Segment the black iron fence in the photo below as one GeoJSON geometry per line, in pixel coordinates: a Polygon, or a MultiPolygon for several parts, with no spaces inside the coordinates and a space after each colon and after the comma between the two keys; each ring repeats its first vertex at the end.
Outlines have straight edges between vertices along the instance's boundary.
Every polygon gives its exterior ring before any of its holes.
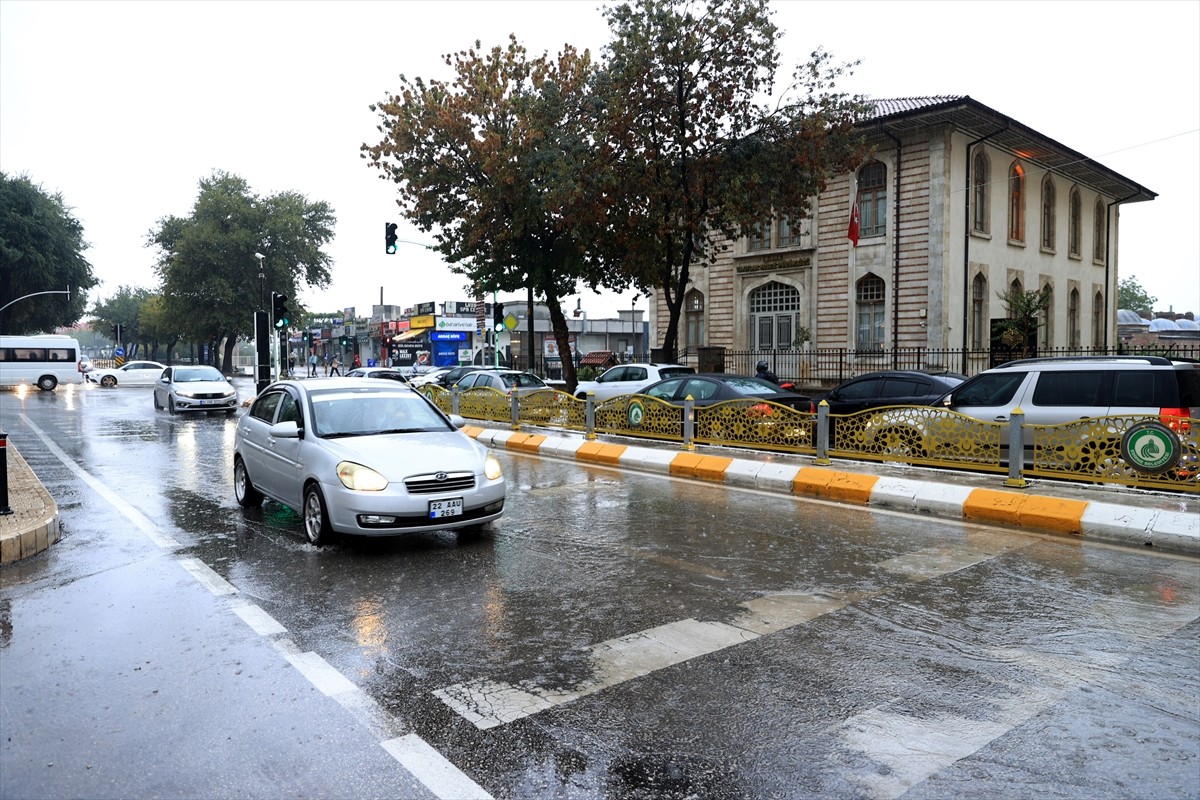
{"type": "MultiPolygon", "coordinates": [[[[1146,355],[1200,361],[1200,341],[1163,342],[1141,347],[1120,346],[1109,348],[1050,348],[1031,353],[1016,351],[910,348],[863,350],[844,348],[818,348],[787,350],[736,350],[712,347],[683,351],[674,362],[694,367],[699,371],[754,374],[758,360],[765,360],[780,379],[793,382],[802,387],[830,387],[865,373],[889,369],[955,373],[971,376],[1002,363],[1019,358],[1036,356],[1055,357],[1146,355]]],[[[537,354],[531,366],[527,354],[515,355],[510,367],[536,373],[551,380],[561,380],[562,366],[558,358],[549,359],[537,354]]],[[[621,355],[621,362],[666,361],[660,351],[649,354],[621,355]]]]}

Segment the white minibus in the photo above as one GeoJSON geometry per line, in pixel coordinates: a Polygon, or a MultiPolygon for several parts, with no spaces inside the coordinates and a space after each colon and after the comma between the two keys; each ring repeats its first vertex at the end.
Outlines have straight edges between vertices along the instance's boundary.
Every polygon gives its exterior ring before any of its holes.
{"type": "Polygon", "coordinates": [[[0,335],[0,387],[10,387],[24,385],[35,385],[43,391],[52,391],[60,384],[82,384],[80,344],[72,337],[64,335],[44,335],[22,336],[0,335]]]}

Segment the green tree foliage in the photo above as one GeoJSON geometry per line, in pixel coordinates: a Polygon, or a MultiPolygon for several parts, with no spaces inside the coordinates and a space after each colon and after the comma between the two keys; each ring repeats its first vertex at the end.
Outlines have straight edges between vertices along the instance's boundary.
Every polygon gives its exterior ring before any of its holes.
{"type": "Polygon", "coordinates": [[[1052,288],[1047,284],[1041,290],[1027,291],[1012,289],[997,294],[1007,309],[1007,318],[995,322],[992,333],[994,337],[999,339],[999,345],[1014,351],[1017,358],[1030,355],[1036,346],[1036,335],[1041,316],[1051,304],[1052,288]]]}
{"type": "Polygon", "coordinates": [[[325,201],[312,202],[292,191],[263,198],[253,193],[242,178],[216,170],[213,175],[199,182],[199,194],[189,217],[164,217],[149,234],[149,244],[159,249],[156,269],[162,280],[163,313],[175,321],[174,331],[193,341],[225,344],[222,361],[227,372],[231,367],[233,348],[238,338],[253,336],[253,313],[258,308],[270,311],[270,291],[286,293],[295,305],[296,289],[302,283],[319,287],[329,285],[331,258],[321,250],[333,237],[334,212],[325,201]],[[254,253],[261,253],[264,276],[260,282],[260,263],[254,253]]]}
{"type": "MultiPolygon", "coordinates": [[[[512,36],[507,47],[480,53],[469,49],[443,59],[456,75],[452,82],[401,78],[401,92],[370,108],[380,114],[382,142],[360,148],[369,165],[399,185],[401,211],[431,236],[453,270],[469,279],[475,293],[531,289],[544,297],[560,352],[569,353],[567,323],[560,299],[575,292],[580,281],[594,288],[608,281],[588,260],[588,244],[602,218],[597,201],[602,164],[596,159],[592,142],[595,114],[590,104],[589,83],[594,71],[589,55],[567,47],[555,58],[531,58],[512,36]]],[[[563,365],[567,385],[574,387],[574,366],[567,358],[563,365]]]]}
{"type": "Polygon", "coordinates": [[[1118,281],[1117,304],[1117,308],[1130,310],[1143,315],[1153,313],[1157,298],[1149,295],[1140,284],[1134,275],[1118,281]]]}
{"type": "Polygon", "coordinates": [[[93,329],[107,337],[112,337],[112,326],[120,325],[121,339],[113,344],[130,344],[142,342],[138,321],[142,308],[153,295],[149,290],[137,287],[121,286],[112,298],[98,301],[89,313],[93,316],[93,329]]]}
{"type": "Polygon", "coordinates": [[[87,292],[98,282],[82,252],[87,246],[83,239],[83,228],[66,206],[60,194],[49,195],[26,176],[14,177],[0,173],[0,280],[0,307],[25,296],[41,292],[69,290],[70,294],[47,294],[20,300],[0,313],[0,331],[7,333],[27,333],[53,330],[57,327],[74,325],[86,311],[87,292]]]}
{"type": "Polygon", "coordinates": [[[795,69],[791,82],[780,90],[776,85],[779,31],[771,21],[766,0],[712,0],[706,4],[677,0],[638,0],[604,10],[613,35],[596,89],[604,115],[598,138],[605,149],[611,182],[607,190],[609,234],[603,242],[604,260],[624,271],[638,288],[659,291],[670,315],[662,344],[670,359],[675,357],[680,317],[692,265],[712,259],[717,233],[731,239],[771,218],[773,213],[798,221],[809,214],[809,203],[824,187],[827,177],[856,168],[867,152],[854,126],[865,110],[861,98],[834,91],[835,83],[855,65],[832,65],[830,56],[820,51],[795,69]]]}

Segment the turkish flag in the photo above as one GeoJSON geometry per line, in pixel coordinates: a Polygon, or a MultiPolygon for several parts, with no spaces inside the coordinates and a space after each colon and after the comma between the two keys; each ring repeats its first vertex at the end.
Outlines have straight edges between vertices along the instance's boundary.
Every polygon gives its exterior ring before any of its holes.
{"type": "Polygon", "coordinates": [[[851,241],[856,248],[859,240],[860,220],[860,215],[858,199],[856,195],[851,209],[847,237],[851,241]]]}

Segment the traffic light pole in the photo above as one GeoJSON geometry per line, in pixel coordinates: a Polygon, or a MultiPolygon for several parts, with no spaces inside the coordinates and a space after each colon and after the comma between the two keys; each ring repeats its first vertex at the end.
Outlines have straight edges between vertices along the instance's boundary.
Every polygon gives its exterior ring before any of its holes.
{"type": "Polygon", "coordinates": [[[270,345],[268,315],[265,310],[257,310],[254,317],[256,352],[256,393],[262,393],[270,382],[270,345]]]}

